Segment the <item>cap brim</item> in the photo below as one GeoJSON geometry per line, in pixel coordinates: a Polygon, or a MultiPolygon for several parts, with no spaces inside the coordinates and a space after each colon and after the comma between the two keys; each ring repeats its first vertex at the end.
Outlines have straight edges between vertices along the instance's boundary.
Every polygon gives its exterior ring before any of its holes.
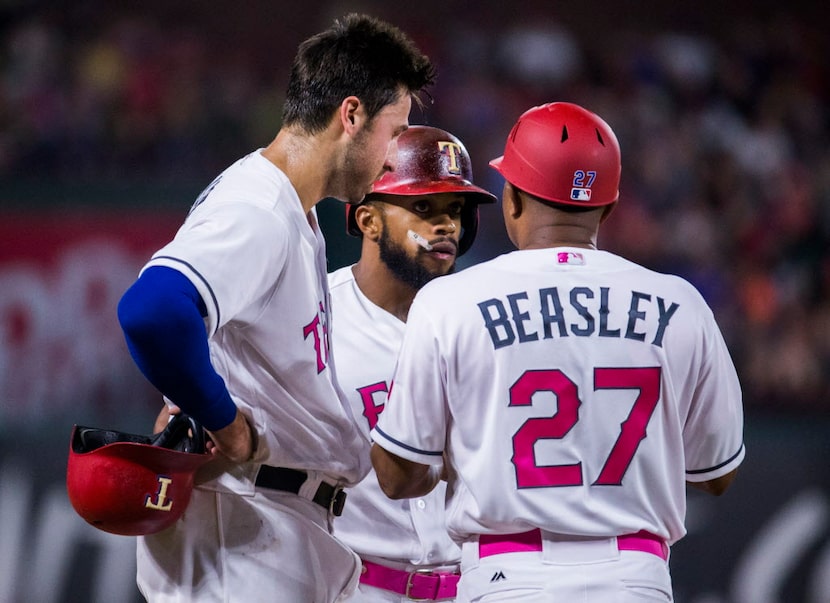
{"type": "Polygon", "coordinates": [[[490,161],[488,165],[501,173],[501,164],[504,158],[503,154],[502,156],[496,158],[490,161]]]}
{"type": "Polygon", "coordinates": [[[450,181],[436,181],[438,182],[419,183],[412,185],[397,185],[391,190],[377,190],[367,195],[367,199],[376,195],[409,196],[426,195],[448,193],[455,193],[464,195],[475,198],[477,203],[496,203],[497,197],[488,191],[465,181],[454,182],[450,181]]]}

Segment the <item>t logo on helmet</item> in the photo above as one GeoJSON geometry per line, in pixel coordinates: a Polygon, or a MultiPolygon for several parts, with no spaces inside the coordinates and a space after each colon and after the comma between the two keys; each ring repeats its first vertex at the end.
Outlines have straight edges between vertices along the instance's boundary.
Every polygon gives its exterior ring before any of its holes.
{"type": "Polygon", "coordinates": [[[446,153],[449,158],[449,162],[448,171],[453,174],[461,174],[461,168],[459,163],[459,159],[461,156],[461,147],[459,144],[449,141],[438,141],[438,148],[441,153],[447,152],[446,153]]]}
{"type": "Polygon", "coordinates": [[[156,495],[157,502],[152,500],[152,495],[147,495],[145,501],[145,508],[168,512],[171,510],[173,503],[173,499],[167,500],[167,492],[169,485],[173,482],[172,478],[160,475],[157,477],[159,484],[159,489],[156,495]]]}
{"type": "Polygon", "coordinates": [[[67,463],[67,492],[73,508],[89,525],[110,533],[131,536],[157,533],[173,525],[187,508],[193,490],[196,471],[211,459],[212,455],[205,450],[205,431],[196,420],[184,414],[174,416],[161,432],[148,436],[91,427],[73,426],[67,463]]]}

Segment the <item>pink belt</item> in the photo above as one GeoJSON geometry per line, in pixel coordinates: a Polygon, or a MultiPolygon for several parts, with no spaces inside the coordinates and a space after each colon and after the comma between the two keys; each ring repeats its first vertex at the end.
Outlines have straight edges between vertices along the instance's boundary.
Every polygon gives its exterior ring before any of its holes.
{"type": "Polygon", "coordinates": [[[394,592],[405,596],[410,599],[423,601],[455,598],[460,574],[427,570],[417,570],[410,572],[392,568],[363,560],[360,583],[394,592]]]}
{"type": "MultiPolygon", "coordinates": [[[[537,552],[542,551],[542,536],[540,530],[536,529],[524,533],[508,534],[482,534],[479,538],[479,558],[500,554],[515,552],[537,552]]],[[[648,552],[667,561],[669,549],[665,541],[658,536],[645,531],[641,531],[633,534],[622,535],[617,537],[617,546],[619,550],[648,552]]]]}

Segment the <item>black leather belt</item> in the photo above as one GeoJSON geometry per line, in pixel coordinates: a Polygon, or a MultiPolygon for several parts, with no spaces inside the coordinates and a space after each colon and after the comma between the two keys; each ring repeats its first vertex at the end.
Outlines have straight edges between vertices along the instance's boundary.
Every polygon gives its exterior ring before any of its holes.
{"type": "MultiPolygon", "coordinates": [[[[257,487],[261,487],[298,494],[301,487],[308,478],[308,474],[304,471],[286,468],[261,465],[255,483],[257,487]]],[[[341,516],[346,498],[346,494],[341,487],[332,485],[322,481],[313,496],[312,501],[326,509],[335,516],[341,516]]]]}

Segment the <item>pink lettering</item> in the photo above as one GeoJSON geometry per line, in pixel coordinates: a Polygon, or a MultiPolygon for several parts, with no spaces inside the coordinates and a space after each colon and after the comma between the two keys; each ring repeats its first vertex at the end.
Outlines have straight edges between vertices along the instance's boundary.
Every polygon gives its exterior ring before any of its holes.
{"type": "Polygon", "coordinates": [[[374,428],[377,422],[379,416],[382,412],[385,406],[386,395],[388,390],[386,383],[382,381],[374,384],[358,388],[356,390],[360,393],[364,408],[363,415],[367,418],[370,430],[374,428]],[[375,405],[374,394],[383,392],[383,402],[375,405]]]}
{"type": "Polygon", "coordinates": [[[320,326],[320,316],[316,314],[313,320],[303,328],[304,339],[308,339],[309,334],[313,335],[313,340],[316,357],[318,374],[322,372],[326,367],[323,356],[325,352],[326,356],[327,361],[327,351],[324,352],[318,327],[320,326]]]}

